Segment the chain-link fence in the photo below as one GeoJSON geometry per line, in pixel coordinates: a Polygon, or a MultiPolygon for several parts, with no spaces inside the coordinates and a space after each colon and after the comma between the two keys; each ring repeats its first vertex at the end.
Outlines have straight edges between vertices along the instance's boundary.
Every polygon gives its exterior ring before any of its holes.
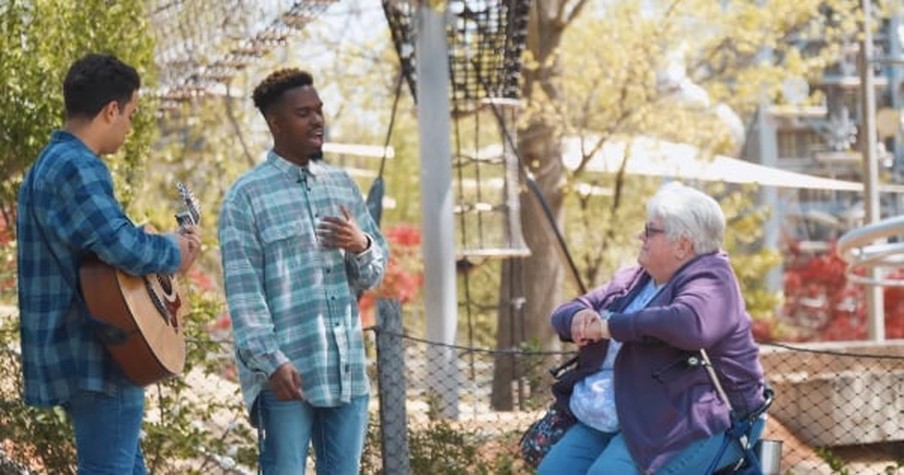
{"type": "MultiPolygon", "coordinates": [[[[551,379],[548,370],[568,359],[572,354],[498,350],[442,344],[403,334],[386,321],[374,330],[378,340],[402,345],[405,362],[392,361],[391,368],[404,368],[404,378],[394,390],[404,390],[406,398],[381,409],[383,427],[407,427],[408,439],[383,439],[383,463],[406,463],[413,473],[434,473],[443,467],[430,458],[430,439],[443,439],[446,429],[454,429],[461,437],[445,456],[458,455],[466,459],[465,469],[454,464],[447,473],[531,473],[516,456],[519,436],[533,420],[539,418],[552,399],[549,389],[551,379]],[[441,357],[451,351],[455,364],[454,380],[437,380],[437,374],[449,378],[441,357]],[[493,401],[514,401],[509,407],[501,407],[493,401]],[[499,391],[511,391],[510,398],[500,397],[499,391]],[[414,439],[429,447],[413,447],[414,439]],[[500,367],[512,369],[507,375],[500,367]]],[[[761,358],[769,383],[776,393],[763,437],[781,441],[783,446],[781,472],[787,474],[904,474],[904,341],[881,343],[858,342],[797,345],[761,344],[761,358]]],[[[379,373],[386,361],[377,361],[379,373]]]]}
{"type": "MultiPolygon", "coordinates": [[[[567,360],[573,354],[491,349],[435,343],[406,333],[399,320],[397,303],[380,301],[380,324],[367,331],[373,388],[372,415],[362,467],[363,473],[463,474],[532,473],[517,456],[518,438],[531,422],[540,417],[551,400],[549,369],[567,360]]],[[[804,345],[761,344],[761,359],[776,395],[764,437],[783,441],[782,474],[877,474],[904,473],[904,351],[904,341],[881,344],[864,343],[804,345]]],[[[182,461],[159,466],[153,473],[254,473],[255,437],[246,420],[228,363],[221,372],[205,373],[196,368],[179,378],[189,390],[180,400],[166,399],[166,390],[149,388],[148,420],[159,424],[162,413],[158,404],[204,404],[210,407],[206,416],[170,430],[169,437],[195,430],[194,440],[232,440],[227,444],[209,447],[182,461]]],[[[6,412],[17,404],[10,379],[18,351],[6,349],[0,388],[0,400],[6,412]]],[[[0,467],[23,467],[23,441],[0,438],[0,467]],[[17,463],[8,463],[12,453],[17,463]]],[[[230,358],[232,344],[222,340],[208,358],[230,358]]],[[[32,473],[51,473],[31,463],[32,473]]]]}

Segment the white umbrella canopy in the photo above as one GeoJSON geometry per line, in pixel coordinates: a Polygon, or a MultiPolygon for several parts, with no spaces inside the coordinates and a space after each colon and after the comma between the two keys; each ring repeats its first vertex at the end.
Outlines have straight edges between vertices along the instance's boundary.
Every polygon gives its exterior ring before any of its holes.
{"type": "MultiPolygon", "coordinates": [[[[590,159],[586,166],[587,171],[602,173],[617,173],[626,157],[625,172],[630,174],[679,178],[691,180],[716,181],[788,188],[863,192],[863,183],[821,177],[774,168],[726,156],[719,155],[709,158],[691,145],[676,143],[643,136],[625,140],[609,140],[590,159]]],[[[592,137],[566,137],[563,143],[563,161],[566,167],[573,170],[578,167],[585,153],[581,149],[588,149],[597,141],[592,137]]],[[[879,190],[887,192],[904,192],[904,185],[882,185],[879,190]]]]}

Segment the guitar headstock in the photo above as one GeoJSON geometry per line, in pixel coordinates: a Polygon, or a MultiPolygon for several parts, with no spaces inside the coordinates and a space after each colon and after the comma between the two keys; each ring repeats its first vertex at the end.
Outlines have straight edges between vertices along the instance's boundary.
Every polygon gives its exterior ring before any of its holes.
{"type": "Polygon", "coordinates": [[[183,227],[187,225],[198,225],[200,222],[200,208],[197,200],[192,191],[187,186],[180,182],[176,185],[185,208],[185,210],[176,214],[176,219],[180,227],[183,227]]]}

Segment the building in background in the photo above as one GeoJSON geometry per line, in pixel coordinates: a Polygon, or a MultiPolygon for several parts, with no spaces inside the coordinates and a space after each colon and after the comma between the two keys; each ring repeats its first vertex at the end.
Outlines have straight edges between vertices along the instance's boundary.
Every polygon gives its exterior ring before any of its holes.
{"type": "MultiPolygon", "coordinates": [[[[761,107],[748,135],[747,145],[741,154],[747,160],[791,171],[849,181],[864,182],[862,145],[864,125],[861,84],[858,67],[860,46],[854,38],[844,45],[838,62],[827,69],[819,81],[808,83],[802,79],[785,81],[782,88],[783,104],[768,104],[761,107]],[[817,91],[824,99],[819,105],[802,105],[804,98],[817,91]]],[[[904,108],[904,52],[904,17],[900,14],[884,21],[873,37],[875,59],[871,64],[875,80],[876,116],[880,178],[880,205],[882,218],[904,212],[904,188],[895,185],[904,182],[904,138],[902,134],[902,112],[904,108]]],[[[830,242],[850,229],[864,224],[863,193],[850,191],[801,189],[796,191],[763,190],[762,201],[774,211],[765,234],[765,245],[785,249],[792,241],[800,249],[817,253],[828,250],[830,242]]],[[[816,40],[791,39],[802,49],[813,47],[816,40]]]]}

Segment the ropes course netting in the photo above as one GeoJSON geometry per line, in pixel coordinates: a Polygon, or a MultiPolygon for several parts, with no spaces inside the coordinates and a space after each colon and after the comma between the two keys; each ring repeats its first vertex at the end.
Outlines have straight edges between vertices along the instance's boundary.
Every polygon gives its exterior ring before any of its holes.
{"type": "MultiPolygon", "coordinates": [[[[448,2],[446,28],[450,82],[450,100],[453,118],[453,155],[456,195],[455,211],[458,221],[458,260],[473,258],[501,258],[523,256],[529,253],[521,234],[518,194],[521,186],[519,164],[510,139],[506,140],[506,134],[512,137],[520,97],[521,55],[525,46],[529,6],[528,0],[503,0],[475,1],[453,0],[448,2]]],[[[384,0],[383,6],[405,79],[416,101],[415,36],[415,7],[409,2],[384,0]]]]}
{"type": "Polygon", "coordinates": [[[449,7],[453,18],[448,37],[452,86],[452,101],[455,111],[460,113],[488,98],[494,99],[503,98],[517,100],[520,95],[521,56],[526,40],[529,5],[528,1],[498,1],[472,2],[476,7],[462,1],[451,2],[449,7]]]}
{"type": "MultiPolygon", "coordinates": [[[[523,257],[530,253],[522,235],[519,196],[522,186],[522,167],[515,146],[515,127],[520,101],[521,58],[526,42],[530,0],[450,0],[446,5],[446,31],[452,124],[452,156],[455,196],[454,212],[457,220],[457,269],[462,279],[469,341],[473,344],[475,337],[474,312],[493,307],[475,301],[470,282],[471,271],[484,260],[523,257]]],[[[413,96],[417,102],[415,6],[411,2],[383,0],[384,12],[390,27],[393,42],[400,59],[400,68],[413,96]]],[[[509,304],[511,321],[523,319],[523,290],[513,282],[521,280],[508,276],[512,282],[505,297],[509,304]]],[[[469,360],[472,377],[475,371],[474,354],[469,360]]],[[[513,332],[516,326],[509,324],[509,331],[513,332]]]]}
{"type": "Polygon", "coordinates": [[[276,0],[265,2],[238,0],[215,2],[200,0],[153,0],[148,8],[156,39],[155,57],[158,65],[160,88],[155,94],[161,98],[161,108],[165,110],[175,107],[178,103],[219,90],[244,69],[275,49],[288,43],[289,38],[321,15],[338,0],[276,0]]]}

